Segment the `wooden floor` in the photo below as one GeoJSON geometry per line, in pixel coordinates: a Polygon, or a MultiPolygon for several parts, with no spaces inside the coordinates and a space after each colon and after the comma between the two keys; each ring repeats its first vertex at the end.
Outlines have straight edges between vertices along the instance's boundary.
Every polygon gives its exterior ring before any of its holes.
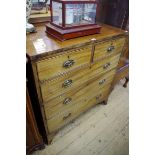
{"type": "Polygon", "coordinates": [[[112,92],[109,98],[107,106],[101,105],[97,105],[86,112],[79,117],[73,122],[69,124],[59,131],[58,133],[54,138],[52,144],[48,146],[43,150],[34,152],[33,155],[128,155],[129,149],[129,141],[128,143],[129,137],[128,133],[129,125],[129,118],[128,114],[129,102],[129,92],[128,88],[123,88],[120,82],[115,88],[112,92]]]}

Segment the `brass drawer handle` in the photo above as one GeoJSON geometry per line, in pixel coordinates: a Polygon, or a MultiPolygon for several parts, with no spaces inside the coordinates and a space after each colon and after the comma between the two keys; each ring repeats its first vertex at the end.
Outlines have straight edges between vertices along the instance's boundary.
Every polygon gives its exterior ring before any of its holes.
{"type": "Polygon", "coordinates": [[[75,62],[74,60],[68,60],[64,62],[63,65],[64,68],[68,68],[73,66],[75,62]]]}
{"type": "Polygon", "coordinates": [[[101,84],[105,83],[106,79],[103,79],[99,81],[99,85],[103,85],[101,84]]]}
{"type": "Polygon", "coordinates": [[[67,114],[67,115],[63,117],[63,120],[65,120],[71,116],[71,113],[67,114]]]}
{"type": "Polygon", "coordinates": [[[62,87],[67,88],[65,87],[69,87],[72,83],[72,80],[71,79],[69,80],[65,80],[63,84],[62,83],[62,87]]]}
{"type": "Polygon", "coordinates": [[[68,104],[72,101],[72,98],[65,98],[63,102],[63,104],[67,105],[68,104]]]}
{"type": "Polygon", "coordinates": [[[104,64],[103,67],[105,69],[106,69],[111,65],[109,61],[108,63],[104,64]]]}
{"type": "Polygon", "coordinates": [[[96,95],[96,100],[99,100],[100,99],[102,95],[100,93],[97,97],[96,95]]]}
{"type": "Polygon", "coordinates": [[[112,52],[115,48],[112,44],[111,46],[107,48],[107,52],[112,52]]]}

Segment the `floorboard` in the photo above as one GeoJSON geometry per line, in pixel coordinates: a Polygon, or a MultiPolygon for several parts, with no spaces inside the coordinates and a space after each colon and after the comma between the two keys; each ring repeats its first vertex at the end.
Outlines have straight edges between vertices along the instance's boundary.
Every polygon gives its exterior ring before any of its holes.
{"type": "Polygon", "coordinates": [[[36,151],[31,155],[129,155],[129,116],[128,112],[129,106],[129,91],[128,87],[123,89],[121,82],[116,85],[114,89],[110,95],[107,105],[97,105],[92,108],[70,123],[59,131],[54,138],[52,143],[45,148],[47,149],[36,151]]]}

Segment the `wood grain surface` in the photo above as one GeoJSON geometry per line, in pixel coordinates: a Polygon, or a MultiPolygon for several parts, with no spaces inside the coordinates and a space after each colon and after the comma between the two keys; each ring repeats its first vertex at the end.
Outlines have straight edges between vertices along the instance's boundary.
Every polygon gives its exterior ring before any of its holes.
{"type": "Polygon", "coordinates": [[[126,32],[120,29],[107,25],[103,25],[100,34],[91,35],[83,37],[76,38],[68,40],[62,42],[49,36],[45,33],[45,23],[41,24],[36,24],[36,27],[37,33],[29,34],[27,34],[26,41],[26,51],[28,58],[32,59],[37,59],[37,60],[41,57],[45,56],[49,56],[51,54],[57,53],[59,52],[77,47],[88,44],[91,44],[91,39],[94,38],[98,41],[107,40],[111,40],[109,39],[115,38],[119,36],[123,36],[127,33],[126,32]]]}
{"type": "Polygon", "coordinates": [[[42,115],[46,132],[46,137],[48,140],[48,145],[53,138],[53,137],[58,130],[65,125],[74,119],[82,113],[87,110],[91,107],[98,103],[102,103],[107,101],[111,86],[116,70],[124,44],[126,32],[114,27],[103,25],[101,32],[101,34],[98,34],[82,37],[72,39],[61,42],[57,40],[46,35],[44,31],[45,27],[45,23],[37,25],[37,33],[27,35],[27,57],[32,65],[33,74],[35,81],[35,88],[37,92],[42,115]],[[64,105],[64,100],[68,97],[72,104],[64,105]],[[69,67],[64,66],[65,63],[69,64],[69,67]]]}

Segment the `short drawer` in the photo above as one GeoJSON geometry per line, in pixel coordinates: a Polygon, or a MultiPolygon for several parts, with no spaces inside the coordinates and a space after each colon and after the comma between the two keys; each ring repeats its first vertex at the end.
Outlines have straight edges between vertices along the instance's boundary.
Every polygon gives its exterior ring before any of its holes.
{"type": "Polygon", "coordinates": [[[104,75],[100,75],[100,77],[92,79],[88,84],[85,84],[80,87],[77,88],[72,91],[69,92],[61,95],[50,101],[44,105],[46,117],[48,119],[55,116],[56,115],[61,114],[61,113],[69,108],[73,107],[73,109],[75,105],[85,101],[89,99],[91,97],[98,94],[98,92],[102,90],[107,89],[111,83],[114,77],[115,71],[116,71],[115,69],[104,75]]]}
{"type": "Polygon", "coordinates": [[[110,41],[97,43],[95,46],[94,59],[95,62],[97,59],[101,59],[107,56],[112,55],[112,54],[121,52],[125,42],[125,38],[117,38],[119,39],[112,40],[110,41]]]}
{"type": "Polygon", "coordinates": [[[74,69],[85,64],[90,63],[91,50],[91,46],[89,45],[76,49],[66,51],[68,52],[63,52],[63,54],[60,54],[56,56],[43,60],[37,62],[37,66],[38,76],[40,81],[49,79],[50,78],[55,76],[60,75],[64,72],[66,72],[70,70],[74,69]]]}
{"type": "Polygon", "coordinates": [[[88,99],[87,100],[83,100],[83,102],[79,102],[81,103],[75,105],[74,108],[71,108],[66,111],[62,112],[61,115],[57,115],[57,116],[52,118],[48,120],[47,121],[47,125],[49,133],[53,132],[62,127],[66,124],[70,122],[70,121],[74,119],[83,112],[87,110],[94,105],[101,102],[101,101],[105,100],[109,92],[109,90],[110,84],[108,88],[107,86],[107,89],[102,90],[98,91],[98,93],[97,94],[92,96],[88,99]]]}
{"type": "Polygon", "coordinates": [[[41,84],[41,89],[43,101],[46,102],[62,94],[74,89],[79,86],[102,73],[105,73],[110,70],[116,67],[118,63],[120,56],[120,54],[114,56],[94,64],[93,64],[91,68],[80,69],[79,71],[70,73],[71,74],[66,74],[55,79],[51,81],[46,82],[41,84]]]}

